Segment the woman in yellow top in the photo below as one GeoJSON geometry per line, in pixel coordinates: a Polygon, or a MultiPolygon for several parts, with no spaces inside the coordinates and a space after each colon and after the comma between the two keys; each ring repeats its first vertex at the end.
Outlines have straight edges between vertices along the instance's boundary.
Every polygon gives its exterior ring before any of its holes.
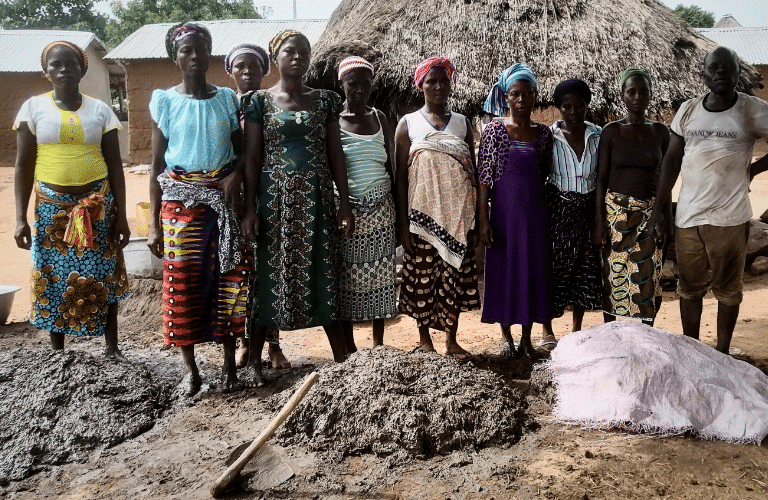
{"type": "Polygon", "coordinates": [[[80,93],[79,83],[87,68],[87,58],[79,46],[58,40],[48,45],[42,52],[41,61],[44,74],[52,83],[54,91],[28,99],[21,107],[14,125],[17,135],[17,152],[15,178],[17,225],[14,238],[20,248],[33,250],[31,323],[37,328],[50,331],[52,349],[64,349],[64,334],[95,336],[105,335],[107,356],[122,359],[117,343],[117,302],[127,296],[128,284],[122,253],[130,235],[125,210],[125,184],[117,134],[120,124],[112,109],[105,103],[80,93]],[[36,194],[34,232],[27,221],[27,210],[33,186],[36,194]]]}

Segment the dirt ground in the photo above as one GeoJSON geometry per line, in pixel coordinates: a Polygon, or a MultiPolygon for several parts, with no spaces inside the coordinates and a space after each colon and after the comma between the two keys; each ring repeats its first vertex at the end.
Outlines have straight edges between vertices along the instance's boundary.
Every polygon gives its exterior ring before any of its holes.
{"type": "MultiPolygon", "coordinates": [[[[531,499],[536,498],[589,499],[762,499],[768,497],[768,448],[704,441],[685,436],[660,438],[582,429],[553,423],[547,406],[533,406],[540,427],[513,446],[468,449],[425,460],[402,460],[369,455],[346,457],[314,452],[297,445],[282,447],[272,443],[273,450],[295,470],[295,476],[274,490],[250,492],[238,485],[226,498],[375,499],[531,499]]],[[[271,380],[266,387],[226,395],[216,389],[222,349],[210,344],[197,349],[205,384],[203,392],[191,399],[179,398],[148,432],[110,448],[96,451],[86,463],[57,466],[16,483],[0,478],[0,497],[19,499],[57,498],[62,499],[210,499],[208,489],[225,468],[227,458],[237,446],[254,439],[274,413],[264,398],[288,388],[315,368],[331,361],[331,353],[321,328],[283,334],[282,347],[295,366],[292,370],[266,371],[271,380]]],[[[179,351],[162,347],[156,282],[136,281],[134,295],[121,309],[121,349],[131,363],[141,364],[165,380],[181,380],[179,351]]],[[[5,257],[0,282],[25,287],[17,294],[8,325],[0,326],[0,351],[21,347],[48,349],[48,338],[27,324],[29,292],[29,254],[16,248],[12,238],[14,227],[12,169],[0,169],[0,200],[6,209],[0,213],[0,249],[5,257]]],[[[747,276],[744,299],[732,346],[740,350],[738,357],[768,373],[768,293],[764,276],[747,276]]],[[[505,362],[495,356],[501,340],[496,326],[481,324],[479,312],[462,314],[458,340],[477,356],[474,367],[499,372],[512,387],[527,391],[532,363],[521,361],[505,362]]],[[[413,349],[419,340],[414,321],[402,317],[387,323],[385,344],[402,349],[413,349]]],[[[673,293],[666,293],[656,327],[681,333],[678,305],[673,293]]],[[[713,345],[717,304],[710,294],[705,300],[702,330],[703,342],[713,345]]],[[[128,174],[128,207],[147,199],[147,175],[128,174]]],[[[759,215],[768,207],[768,179],[756,179],[751,194],[754,212],[759,215]]],[[[103,339],[67,339],[67,347],[99,354],[103,348],[103,339]]],[[[368,348],[371,342],[370,324],[360,324],[354,329],[358,347],[368,348]]],[[[571,330],[568,313],[553,324],[559,336],[571,330]]],[[[586,313],[585,328],[602,322],[600,313],[586,313]]],[[[519,329],[512,332],[519,339],[519,329]]]]}

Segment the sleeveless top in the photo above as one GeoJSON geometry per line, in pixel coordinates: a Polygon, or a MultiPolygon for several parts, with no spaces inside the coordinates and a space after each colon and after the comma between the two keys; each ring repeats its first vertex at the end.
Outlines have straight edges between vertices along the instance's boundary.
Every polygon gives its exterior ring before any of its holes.
{"type": "Polygon", "coordinates": [[[390,180],[385,167],[387,155],[383,130],[378,117],[378,112],[374,112],[380,125],[378,132],[371,135],[363,135],[341,130],[341,139],[347,167],[349,194],[357,198],[363,198],[371,189],[381,186],[390,180]]]}
{"type": "Polygon", "coordinates": [[[26,122],[37,143],[37,154],[35,166],[35,176],[38,181],[63,186],[79,186],[107,177],[108,171],[101,149],[102,136],[112,130],[122,128],[113,110],[104,102],[83,94],[81,107],[75,111],[68,111],[60,109],[53,100],[53,91],[31,98],[24,102],[16,118],[13,129],[17,130],[21,122],[26,122]]]}
{"type": "Polygon", "coordinates": [[[611,155],[611,168],[608,189],[614,192],[631,196],[637,199],[649,199],[655,197],[661,161],[663,156],[660,142],[652,140],[635,140],[618,134],[613,144],[611,155]]]}
{"type": "MultiPolygon", "coordinates": [[[[405,115],[404,118],[408,126],[408,134],[411,142],[424,139],[429,134],[440,130],[433,127],[425,117],[421,110],[416,111],[405,115]]],[[[442,131],[455,136],[463,141],[467,134],[466,117],[460,113],[452,112],[448,122],[442,131]]]]}

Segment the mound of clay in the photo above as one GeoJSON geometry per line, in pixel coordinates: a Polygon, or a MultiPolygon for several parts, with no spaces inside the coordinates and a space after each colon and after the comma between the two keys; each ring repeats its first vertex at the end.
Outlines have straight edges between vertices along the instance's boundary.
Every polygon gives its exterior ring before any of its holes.
{"type": "Polygon", "coordinates": [[[130,295],[119,303],[119,309],[118,318],[120,330],[120,340],[130,339],[140,341],[144,344],[151,344],[156,343],[161,339],[162,325],[162,281],[153,279],[130,279],[130,295]]]}
{"type": "MultiPolygon", "coordinates": [[[[313,450],[330,450],[347,455],[370,453],[381,455],[403,452],[416,457],[426,458],[460,449],[513,444],[522,434],[527,421],[525,398],[520,392],[510,387],[497,375],[461,364],[447,357],[425,353],[406,353],[390,348],[358,351],[344,363],[327,366],[320,370],[321,379],[285,423],[276,436],[282,444],[304,444],[313,450]]],[[[274,403],[283,404],[294,391],[285,391],[274,403]]]]}
{"type": "Polygon", "coordinates": [[[162,410],[169,405],[171,388],[159,385],[145,368],[139,365],[117,362],[95,357],[85,352],[20,349],[0,353],[0,471],[0,475],[15,480],[20,480],[49,466],[86,461],[93,450],[118,444],[151,428],[162,410]]]}

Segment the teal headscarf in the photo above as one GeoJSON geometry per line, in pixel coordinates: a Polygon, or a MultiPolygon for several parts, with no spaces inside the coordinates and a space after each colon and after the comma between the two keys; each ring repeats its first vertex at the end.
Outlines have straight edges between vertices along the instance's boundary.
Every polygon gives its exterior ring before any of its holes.
{"type": "Polygon", "coordinates": [[[536,90],[537,86],[536,75],[530,67],[523,63],[517,63],[502,71],[498,81],[492,88],[483,106],[483,110],[488,113],[497,116],[502,116],[507,106],[505,95],[513,82],[519,80],[528,81],[536,90]]]}

